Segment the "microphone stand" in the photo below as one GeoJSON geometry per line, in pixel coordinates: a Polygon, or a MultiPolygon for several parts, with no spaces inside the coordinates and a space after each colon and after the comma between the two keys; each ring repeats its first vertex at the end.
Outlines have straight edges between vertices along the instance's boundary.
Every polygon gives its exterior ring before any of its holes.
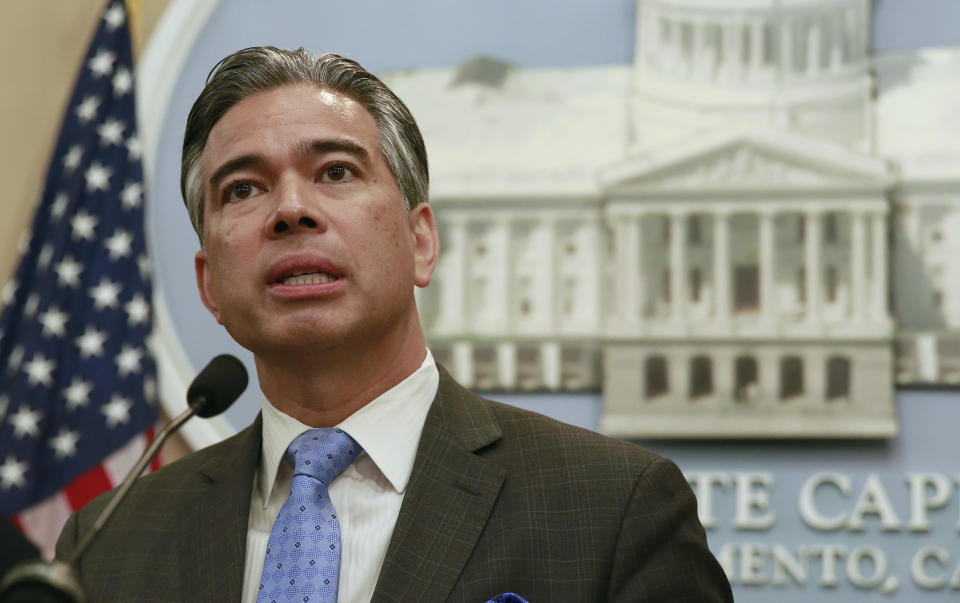
{"type": "Polygon", "coordinates": [[[124,480],[92,526],[66,561],[55,560],[48,562],[34,560],[19,564],[9,571],[0,582],[0,603],[35,602],[86,603],[86,596],[75,569],[76,562],[96,537],[127,493],[146,467],[151,462],[167,439],[196,412],[193,407],[188,407],[185,411],[161,429],[124,480]]]}

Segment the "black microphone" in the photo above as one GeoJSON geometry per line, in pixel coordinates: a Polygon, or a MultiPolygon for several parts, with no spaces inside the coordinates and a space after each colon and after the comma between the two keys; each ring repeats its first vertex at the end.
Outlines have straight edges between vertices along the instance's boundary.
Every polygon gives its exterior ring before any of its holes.
{"type": "Polygon", "coordinates": [[[193,415],[208,418],[225,411],[240,395],[249,383],[245,366],[234,356],[223,354],[212,359],[193,381],[187,391],[188,409],[164,426],[138,460],[87,533],[66,561],[55,560],[51,562],[31,561],[17,565],[6,574],[0,582],[0,603],[38,602],[63,603],[85,603],[86,596],[75,570],[76,562],[101,530],[141,473],[154,458],[165,441],[193,415]]]}

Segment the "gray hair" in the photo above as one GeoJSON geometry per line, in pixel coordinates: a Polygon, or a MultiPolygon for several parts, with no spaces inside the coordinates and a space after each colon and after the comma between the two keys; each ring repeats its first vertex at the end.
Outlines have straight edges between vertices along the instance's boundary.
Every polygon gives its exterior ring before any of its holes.
{"type": "Polygon", "coordinates": [[[361,104],[373,117],[378,129],[380,149],[399,187],[408,209],[428,200],[429,176],[425,146],[416,122],[406,105],[380,80],[356,62],[335,54],[312,56],[302,48],[292,51],[266,46],[248,48],[234,53],[221,60],[209,74],[204,88],[192,107],[187,120],[181,162],[181,191],[194,228],[203,245],[204,199],[200,160],[210,132],[222,116],[234,105],[255,93],[289,85],[310,84],[346,95],[361,104]]]}

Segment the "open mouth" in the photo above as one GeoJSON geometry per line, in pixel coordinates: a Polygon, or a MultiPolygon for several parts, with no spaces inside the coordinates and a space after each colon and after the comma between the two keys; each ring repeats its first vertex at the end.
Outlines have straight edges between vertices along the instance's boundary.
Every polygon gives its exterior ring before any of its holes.
{"type": "Polygon", "coordinates": [[[341,277],[322,271],[307,271],[299,272],[300,271],[283,276],[276,283],[286,285],[302,285],[321,284],[333,282],[341,277]]]}

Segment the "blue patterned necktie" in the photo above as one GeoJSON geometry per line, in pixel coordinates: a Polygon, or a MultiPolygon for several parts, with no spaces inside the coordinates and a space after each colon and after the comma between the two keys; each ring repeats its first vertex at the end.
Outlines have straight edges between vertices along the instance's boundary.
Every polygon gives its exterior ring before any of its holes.
{"type": "Polygon", "coordinates": [[[340,429],[331,428],[309,430],[297,437],[286,450],[285,458],[295,467],[290,496],[283,505],[272,527],[267,546],[257,601],[261,603],[280,603],[337,602],[341,548],[339,521],[328,493],[328,486],[360,454],[361,448],[354,439],[340,429]]]}

